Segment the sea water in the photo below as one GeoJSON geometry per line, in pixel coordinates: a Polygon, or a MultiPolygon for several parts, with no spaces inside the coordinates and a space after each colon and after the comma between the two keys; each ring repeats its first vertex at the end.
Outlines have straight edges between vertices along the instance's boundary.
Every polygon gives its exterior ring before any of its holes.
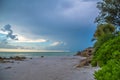
{"type": "Polygon", "coordinates": [[[71,56],[75,55],[75,52],[0,52],[0,56],[2,57],[6,57],[17,56],[22,56],[29,57],[33,57],[46,56],[71,56]]]}

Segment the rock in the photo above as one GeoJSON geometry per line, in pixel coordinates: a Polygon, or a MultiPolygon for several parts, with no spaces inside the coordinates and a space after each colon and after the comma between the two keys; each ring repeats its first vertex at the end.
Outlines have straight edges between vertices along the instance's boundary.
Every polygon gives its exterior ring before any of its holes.
{"type": "Polygon", "coordinates": [[[22,57],[16,56],[14,57],[13,57],[10,59],[17,60],[21,61],[25,59],[26,59],[26,57],[22,57]]]}
{"type": "Polygon", "coordinates": [[[7,67],[4,69],[9,69],[13,67],[7,67]]]}
{"type": "Polygon", "coordinates": [[[32,59],[31,57],[30,59],[32,59]]]}
{"type": "Polygon", "coordinates": [[[78,67],[89,66],[90,62],[91,64],[92,56],[90,56],[88,57],[87,58],[80,61],[80,65],[79,63],[76,67],[78,67]]]}
{"type": "Polygon", "coordinates": [[[76,55],[74,56],[77,56],[88,57],[92,55],[94,48],[92,47],[90,47],[82,51],[78,51],[76,55]]]}
{"type": "Polygon", "coordinates": [[[0,60],[4,58],[0,57],[0,60]]]}
{"type": "Polygon", "coordinates": [[[41,56],[42,59],[44,56],[41,56]]]}
{"type": "Polygon", "coordinates": [[[4,59],[5,58],[0,57],[0,63],[3,63],[4,59]]]}
{"type": "Polygon", "coordinates": [[[87,66],[91,63],[93,55],[94,48],[92,47],[90,47],[82,51],[80,51],[75,55],[77,56],[86,57],[86,59],[81,60],[80,63],[81,64],[79,64],[75,67],[80,67],[87,66]]]}
{"type": "Polygon", "coordinates": [[[80,56],[81,55],[81,51],[78,51],[76,55],[75,53],[75,56],[80,56]]]}
{"type": "Polygon", "coordinates": [[[0,57],[0,63],[14,63],[14,61],[12,60],[23,61],[25,58],[26,60],[26,57],[22,57],[17,56],[13,57],[9,57],[9,58],[4,57],[0,57]]]}
{"type": "Polygon", "coordinates": [[[86,59],[84,59],[79,62],[81,63],[76,66],[77,68],[80,67],[87,66],[88,65],[86,59]]]}

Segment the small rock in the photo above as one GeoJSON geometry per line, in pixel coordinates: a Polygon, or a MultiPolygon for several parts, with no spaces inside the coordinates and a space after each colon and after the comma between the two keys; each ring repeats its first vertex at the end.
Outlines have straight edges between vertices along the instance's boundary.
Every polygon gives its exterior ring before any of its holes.
{"type": "Polygon", "coordinates": [[[42,59],[44,56],[41,56],[42,59]]]}
{"type": "Polygon", "coordinates": [[[9,69],[13,67],[7,67],[4,69],[9,69]]]}

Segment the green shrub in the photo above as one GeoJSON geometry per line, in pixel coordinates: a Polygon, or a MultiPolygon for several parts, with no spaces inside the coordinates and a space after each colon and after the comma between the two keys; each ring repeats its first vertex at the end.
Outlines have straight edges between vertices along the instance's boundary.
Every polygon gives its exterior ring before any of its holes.
{"type": "Polygon", "coordinates": [[[106,65],[109,60],[111,59],[115,59],[119,60],[120,58],[120,36],[116,36],[118,37],[114,37],[114,38],[107,41],[98,48],[100,49],[96,50],[96,51],[92,61],[93,65],[96,61],[100,67],[101,66],[106,65]]]}
{"type": "Polygon", "coordinates": [[[101,45],[98,49],[94,55],[92,62],[93,67],[97,62],[98,64],[101,68],[100,70],[96,71],[94,75],[96,80],[120,80],[120,36],[115,36],[117,37],[112,38],[109,40],[108,40],[101,45]]]}
{"type": "Polygon", "coordinates": [[[115,59],[112,59],[108,61],[106,65],[102,67],[99,71],[95,72],[94,77],[95,75],[95,79],[100,80],[120,80],[120,61],[119,61],[115,59]]]}

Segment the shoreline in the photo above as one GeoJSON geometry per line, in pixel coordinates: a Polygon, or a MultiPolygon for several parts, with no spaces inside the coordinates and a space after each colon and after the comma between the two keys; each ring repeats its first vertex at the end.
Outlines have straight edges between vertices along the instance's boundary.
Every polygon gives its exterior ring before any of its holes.
{"type": "Polygon", "coordinates": [[[86,67],[78,68],[74,67],[83,59],[83,57],[77,56],[58,56],[60,57],[53,56],[55,57],[49,56],[44,56],[46,57],[41,58],[43,57],[34,58],[30,59],[28,58],[23,61],[16,61],[13,63],[0,63],[0,79],[5,80],[28,80],[26,79],[31,80],[94,80],[94,79],[93,75],[94,71],[98,69],[97,67],[92,67],[88,66],[86,67]]]}

